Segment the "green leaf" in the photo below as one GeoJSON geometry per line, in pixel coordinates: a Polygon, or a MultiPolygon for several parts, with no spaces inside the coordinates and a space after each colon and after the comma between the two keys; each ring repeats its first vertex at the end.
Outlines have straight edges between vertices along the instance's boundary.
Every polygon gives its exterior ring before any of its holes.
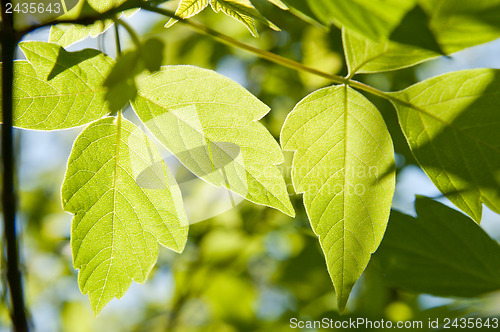
{"type": "Polygon", "coordinates": [[[163,145],[168,149],[190,170],[199,177],[217,186],[225,187],[252,202],[273,207],[289,215],[294,215],[282,175],[275,165],[282,163],[284,158],[279,146],[264,126],[257,121],[269,112],[269,108],[241,86],[219,74],[212,71],[190,66],[167,66],[157,73],[147,77],[139,83],[138,97],[132,105],[141,120],[163,145]]]}
{"type": "Polygon", "coordinates": [[[90,36],[90,37],[94,38],[98,36],[103,33],[112,26],[113,22],[112,20],[108,20],[104,21],[99,21],[91,25],[87,26],[72,24],[58,24],[51,27],[49,38],[49,42],[54,43],[63,47],[68,47],[80,41],[85,39],[90,36]]]}
{"type": "MultiPolygon", "coordinates": [[[[181,0],[176,11],[176,15],[182,18],[189,18],[199,13],[210,4],[213,10],[217,13],[221,11],[244,24],[254,36],[259,36],[255,26],[255,20],[259,21],[275,30],[279,31],[280,29],[275,25],[264,17],[253,5],[249,0],[181,0]]],[[[178,21],[174,19],[170,19],[165,26],[168,28],[178,21]]],[[[281,8],[285,4],[276,2],[274,3],[281,8]]]]}
{"type": "Polygon", "coordinates": [[[447,55],[468,47],[491,41],[500,37],[500,21],[498,18],[500,15],[500,0],[484,0],[480,1],[472,0],[463,0],[459,1],[451,0],[421,0],[420,3],[431,17],[430,28],[436,35],[438,41],[447,55]]]}
{"type": "Polygon", "coordinates": [[[140,48],[123,53],[119,56],[115,65],[105,80],[104,85],[108,90],[105,96],[111,110],[116,111],[123,109],[131,100],[134,100],[137,94],[136,77],[145,70],[152,72],[159,71],[163,60],[164,45],[162,41],[155,38],[150,38],[144,42],[140,48]]]}
{"type": "Polygon", "coordinates": [[[439,53],[410,46],[384,39],[376,42],[365,37],[353,31],[343,28],[342,35],[347,64],[349,71],[349,77],[357,73],[372,73],[399,69],[408,67],[422,62],[440,55],[439,53]]]}
{"type": "Polygon", "coordinates": [[[348,1],[342,0],[306,0],[310,7],[317,17],[328,23],[333,23],[340,27],[344,26],[365,36],[375,41],[385,37],[389,37],[390,33],[396,28],[405,15],[415,4],[415,0],[352,0],[348,1]]]}
{"type": "Polygon", "coordinates": [[[14,100],[14,125],[24,129],[47,130],[65,129],[85,125],[111,112],[104,101],[105,90],[102,86],[105,76],[110,69],[114,61],[110,58],[95,50],[85,50],[73,53],[69,53],[57,45],[40,42],[23,42],[20,46],[30,63],[23,61],[15,61],[14,100]]]}
{"type": "Polygon", "coordinates": [[[296,151],[293,158],[292,175],[293,184],[297,193],[304,193],[304,204],[313,229],[319,240],[327,261],[328,270],[336,290],[339,311],[343,311],[352,288],[369,262],[372,253],[376,250],[382,239],[388,220],[395,184],[394,163],[394,152],[391,139],[382,117],[376,108],[361,94],[346,86],[333,86],[315,91],[302,100],[288,116],[281,133],[281,143],[284,150],[296,151]]]}
{"type": "Polygon", "coordinates": [[[288,10],[288,6],[283,2],[280,0],[267,0],[271,3],[283,10],[288,10]]]}
{"type": "Polygon", "coordinates": [[[415,157],[423,169],[440,191],[458,207],[469,215],[477,222],[481,221],[482,203],[500,214],[500,140],[498,134],[500,130],[500,113],[497,108],[500,103],[500,70],[488,69],[476,69],[450,73],[426,80],[399,92],[392,93],[393,96],[412,104],[393,102],[397,110],[400,124],[415,157]]]}
{"type": "Polygon", "coordinates": [[[249,0],[211,0],[210,4],[212,8],[215,12],[223,12],[227,15],[239,21],[245,25],[256,38],[258,35],[255,25],[254,19],[264,24],[277,31],[281,30],[275,25],[264,17],[252,4],[249,0]]]}
{"type": "Polygon", "coordinates": [[[75,215],[72,222],[71,241],[74,267],[80,270],[78,278],[80,288],[83,294],[88,294],[92,309],[97,315],[113,297],[119,298],[124,295],[133,280],[140,283],[144,282],[155,263],[158,255],[158,243],[177,252],[181,252],[186,242],[188,229],[180,192],[172,175],[168,170],[154,144],[143,132],[119,114],[117,118],[107,117],[92,123],[79,135],[75,142],[70,156],[62,189],[63,209],[75,215]],[[138,176],[144,169],[154,169],[149,175],[149,182],[155,186],[139,186],[138,176]]]}
{"type": "Polygon", "coordinates": [[[27,28],[39,23],[42,24],[50,22],[59,18],[78,4],[79,0],[46,0],[42,1],[22,0],[12,1],[13,7],[12,11],[14,18],[14,28],[19,31],[27,28]]]}
{"type": "Polygon", "coordinates": [[[500,13],[500,0],[487,0],[483,1],[465,0],[458,2],[454,0],[425,0],[406,15],[401,23],[391,34],[388,38],[381,38],[377,44],[366,37],[347,30],[344,33],[344,46],[347,59],[351,64],[351,72],[368,73],[399,69],[416,64],[443,54],[450,54],[472,46],[491,41],[500,37],[500,21],[498,17],[500,13]],[[359,68],[358,72],[353,70],[359,68]]]}
{"type": "Polygon", "coordinates": [[[475,297],[485,293],[500,289],[500,245],[486,234],[483,229],[463,214],[428,198],[420,197],[416,201],[417,218],[412,217],[393,211],[386,234],[380,247],[374,257],[389,284],[412,292],[425,293],[442,296],[475,297]]]}
{"type": "MultiPolygon", "coordinates": [[[[179,3],[175,13],[175,15],[184,18],[188,18],[194,16],[199,13],[209,5],[210,0],[181,0],[179,3]]],[[[178,21],[172,18],[166,23],[165,27],[170,27],[178,21]]]]}
{"type": "Polygon", "coordinates": [[[135,77],[144,70],[144,66],[139,60],[139,55],[137,51],[125,52],[118,58],[116,63],[110,72],[103,84],[107,89],[105,97],[109,104],[110,109],[113,111],[117,111],[123,109],[129,102],[131,100],[135,99],[137,93],[137,89],[135,81],[135,77]]]}
{"type": "MultiPolygon", "coordinates": [[[[57,44],[63,47],[68,47],[90,36],[90,37],[94,38],[100,35],[109,29],[113,24],[113,20],[107,19],[109,20],[97,21],[93,24],[87,26],[74,24],[65,24],[63,23],[52,26],[49,35],[49,42],[57,44]]],[[[61,17],[61,19],[74,19],[84,17],[94,16],[118,6],[124,3],[127,0],[109,0],[101,1],[91,0],[85,1],[81,0],[77,6],[61,17]]],[[[132,9],[121,13],[126,16],[130,16],[138,10],[136,9],[132,9]]]]}

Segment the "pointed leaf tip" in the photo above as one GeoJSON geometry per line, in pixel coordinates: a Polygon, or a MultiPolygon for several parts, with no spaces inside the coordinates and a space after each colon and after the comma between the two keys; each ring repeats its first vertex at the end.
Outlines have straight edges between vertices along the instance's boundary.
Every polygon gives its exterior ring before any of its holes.
{"type": "Polygon", "coordinates": [[[394,161],[394,152],[391,139],[381,115],[375,107],[359,93],[346,86],[332,86],[314,92],[300,101],[287,118],[283,127],[280,138],[283,149],[295,152],[292,169],[292,180],[296,193],[303,193],[304,205],[313,230],[318,237],[326,259],[327,266],[337,294],[338,310],[343,313],[353,286],[361,275],[382,239],[386,227],[395,186],[394,161]]]}

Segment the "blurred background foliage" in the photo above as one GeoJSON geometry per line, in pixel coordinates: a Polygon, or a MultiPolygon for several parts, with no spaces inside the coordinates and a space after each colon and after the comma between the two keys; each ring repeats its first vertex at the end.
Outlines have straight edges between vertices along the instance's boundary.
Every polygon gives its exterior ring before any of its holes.
{"type": "MultiPolygon", "coordinates": [[[[275,210],[244,202],[233,209],[207,220],[191,225],[187,247],[181,255],[162,249],[157,265],[144,285],[134,284],[124,298],[112,301],[98,317],[94,317],[87,300],[77,289],[77,272],[72,268],[69,241],[71,215],[61,212],[60,187],[72,141],[80,130],[45,133],[17,130],[19,152],[20,218],[22,225],[22,249],[26,294],[32,320],[37,331],[228,331],[289,331],[292,316],[304,320],[319,320],[326,316],[335,320],[353,317],[392,320],[427,320],[431,318],[500,316],[500,292],[473,299],[443,298],[403,291],[390,285],[377,264],[377,253],[354,289],[345,316],[339,317],[336,311],[335,293],[316,237],[312,232],[299,196],[291,194],[298,215],[294,220],[275,210]]],[[[314,90],[330,83],[326,80],[278,66],[243,51],[225,46],[178,23],[167,30],[163,27],[167,20],[151,14],[139,12],[127,20],[139,31],[144,39],[156,36],[165,42],[164,65],[188,64],[216,70],[243,85],[273,110],[262,120],[276,138],[287,115],[298,101],[314,90]]],[[[283,29],[280,33],[258,25],[260,37],[255,39],[243,25],[230,18],[206,10],[195,18],[214,29],[247,43],[330,73],[345,75],[347,71],[343,55],[340,30],[332,27],[329,31],[313,20],[304,21],[263,1],[255,1],[262,14],[283,29]]],[[[453,70],[486,66],[500,68],[500,44],[499,40],[458,53],[451,58],[441,58],[416,67],[387,73],[355,76],[360,80],[387,91],[399,90],[427,77],[453,70]]],[[[393,138],[397,155],[398,179],[394,209],[414,215],[413,201],[416,193],[440,198],[439,192],[416,165],[398,125],[395,111],[387,101],[368,96],[382,112],[393,138]]],[[[69,48],[73,50],[94,46],[114,57],[114,34],[111,29],[98,39],[88,39],[69,48]]],[[[499,239],[500,216],[486,211],[482,225],[492,237],[499,239]]],[[[194,189],[183,193],[187,202],[194,197],[193,209],[201,206],[203,187],[200,183],[200,193],[194,189]]],[[[5,302],[0,303],[0,331],[8,331],[10,324],[5,302]]],[[[26,38],[47,40],[47,31],[37,31],[26,38]]],[[[282,168],[288,182],[291,155],[287,154],[287,162],[282,168]]],[[[187,171],[177,167],[178,177],[187,171]]],[[[133,120],[132,111],[128,110],[124,114],[133,120]]],[[[3,283],[0,290],[5,300],[5,289],[3,283]]]]}

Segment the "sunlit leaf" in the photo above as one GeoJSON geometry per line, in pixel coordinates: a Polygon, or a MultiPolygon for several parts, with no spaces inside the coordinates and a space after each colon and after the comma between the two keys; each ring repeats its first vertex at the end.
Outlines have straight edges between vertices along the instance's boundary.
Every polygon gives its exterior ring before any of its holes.
{"type": "Polygon", "coordinates": [[[144,282],[156,261],[158,254],[158,243],[177,252],[181,252],[186,242],[188,228],[183,208],[181,195],[174,178],[168,170],[155,146],[145,134],[119,114],[117,118],[107,117],[90,124],[76,139],[70,156],[62,190],[63,209],[75,215],[72,222],[71,241],[74,268],[80,269],[78,279],[81,292],[88,295],[92,309],[97,314],[114,297],[120,298],[125,294],[132,281],[144,282]],[[154,189],[145,188],[137,183],[137,177],[143,170],[154,166],[150,181],[158,185],[154,189]]]}
{"type": "Polygon", "coordinates": [[[211,0],[210,4],[215,12],[219,12],[221,11],[239,21],[245,25],[250,31],[254,36],[259,36],[255,26],[255,20],[267,25],[271,28],[279,31],[278,27],[264,17],[252,4],[249,0],[211,0]]]}
{"type": "Polygon", "coordinates": [[[227,188],[250,201],[275,208],[289,215],[294,215],[282,175],[275,165],[282,163],[284,158],[279,146],[264,126],[257,121],[270,111],[268,107],[238,84],[212,71],[189,66],[169,66],[139,82],[138,96],[132,106],[140,118],[162,144],[170,150],[188,169],[201,178],[214,185],[227,188]]]}
{"type": "Polygon", "coordinates": [[[440,191],[457,206],[478,222],[481,220],[482,202],[496,212],[500,212],[500,141],[498,137],[500,130],[500,113],[498,107],[500,103],[500,71],[492,69],[478,69],[450,73],[423,81],[393,95],[416,106],[411,108],[405,104],[393,102],[397,110],[401,127],[418,162],[440,191]]]}
{"type": "Polygon", "coordinates": [[[353,31],[344,28],[342,34],[346,59],[350,75],[357,73],[370,73],[386,71],[404,68],[417,64],[440,55],[439,53],[398,43],[387,39],[376,41],[371,40],[353,31]]]}
{"type": "Polygon", "coordinates": [[[383,241],[375,256],[376,260],[389,284],[412,292],[432,294],[442,296],[475,297],[485,293],[500,289],[500,245],[486,234],[484,230],[463,214],[428,198],[420,197],[416,201],[417,219],[392,210],[388,228],[383,241]]]}
{"type": "MultiPolygon", "coordinates": [[[[175,15],[184,18],[188,18],[193,16],[199,13],[209,5],[210,0],[181,0],[179,3],[175,13],[175,15]]],[[[165,27],[170,27],[178,21],[172,18],[166,23],[165,27]]]]}
{"type": "MultiPolygon", "coordinates": [[[[253,5],[249,0],[181,0],[176,11],[176,15],[182,18],[188,18],[197,14],[207,7],[209,3],[215,12],[220,12],[220,11],[244,24],[254,36],[259,36],[255,26],[255,20],[259,21],[275,30],[279,30],[279,28],[263,16],[253,5]]],[[[174,19],[170,19],[165,26],[168,27],[172,26],[177,21],[174,19]]],[[[285,6],[280,0],[271,0],[274,1],[279,1],[274,3],[280,7],[285,6]]]]}
{"type": "Polygon", "coordinates": [[[390,33],[395,29],[405,15],[415,4],[415,0],[352,0],[348,1],[340,0],[306,0],[314,14],[325,22],[332,22],[340,27],[344,26],[365,36],[374,40],[378,40],[385,37],[389,37],[390,33]]]}
{"type": "MultiPolygon", "coordinates": [[[[53,25],[51,28],[49,38],[49,42],[58,44],[63,47],[68,47],[90,36],[90,37],[94,38],[100,35],[109,29],[113,24],[113,20],[107,19],[108,20],[97,21],[93,24],[87,26],[74,24],[64,24],[64,23],[53,25]]],[[[95,16],[122,4],[127,0],[107,0],[103,1],[91,0],[80,0],[77,6],[60,18],[63,19],[73,19],[83,17],[95,16]]],[[[130,16],[138,10],[137,9],[133,9],[122,13],[126,16],[130,16]]]]}
{"type": "Polygon", "coordinates": [[[69,128],[83,125],[100,118],[110,112],[104,100],[105,89],[101,86],[114,61],[100,52],[93,50],[86,50],[70,53],[56,45],[42,42],[23,42],[20,46],[30,63],[18,60],[15,65],[14,98],[14,125],[20,128],[42,130],[52,130],[69,128]]]}
{"type": "Polygon", "coordinates": [[[116,63],[110,72],[103,84],[107,89],[105,97],[109,103],[109,107],[112,111],[116,111],[120,110],[127,105],[130,101],[134,99],[137,94],[136,77],[145,70],[152,72],[160,70],[163,58],[164,43],[160,40],[155,38],[151,38],[140,44],[140,48],[122,53],[118,58],[116,63]]]}
{"type": "Polygon", "coordinates": [[[362,273],[381,241],[387,224],[395,184],[394,165],[394,153],[391,139],[382,117],[376,108],[359,93],[346,86],[334,86],[318,90],[302,100],[289,115],[284,125],[281,135],[282,149],[295,151],[292,170],[293,185],[297,193],[303,193],[304,204],[313,229],[319,240],[326,258],[328,268],[337,293],[338,309],[343,311],[352,288],[362,273]]]}
{"type": "Polygon", "coordinates": [[[144,70],[143,63],[139,61],[139,55],[137,51],[131,51],[122,54],[117,60],[116,64],[113,67],[103,84],[107,89],[105,97],[109,104],[109,108],[113,111],[117,111],[120,110],[128,104],[130,100],[133,100],[137,94],[137,89],[135,81],[135,77],[144,70]]]}

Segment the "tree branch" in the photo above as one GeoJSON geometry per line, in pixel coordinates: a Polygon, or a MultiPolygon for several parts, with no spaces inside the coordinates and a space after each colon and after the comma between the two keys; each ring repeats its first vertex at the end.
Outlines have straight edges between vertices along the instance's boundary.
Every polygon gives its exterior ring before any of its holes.
{"type": "Polygon", "coordinates": [[[13,64],[15,49],[18,41],[14,30],[13,14],[9,14],[6,10],[7,4],[12,4],[12,1],[1,1],[2,17],[1,43],[2,49],[2,111],[3,115],[2,136],[2,156],[3,184],[2,203],[4,219],[4,234],[6,245],[6,260],[7,270],[6,275],[10,296],[11,312],[13,327],[16,332],[24,332],[29,330],[25,308],[22,281],[22,275],[20,269],[17,232],[16,227],[16,209],[17,205],[15,188],[14,184],[15,170],[13,134],[13,78],[14,73],[13,64]]]}

